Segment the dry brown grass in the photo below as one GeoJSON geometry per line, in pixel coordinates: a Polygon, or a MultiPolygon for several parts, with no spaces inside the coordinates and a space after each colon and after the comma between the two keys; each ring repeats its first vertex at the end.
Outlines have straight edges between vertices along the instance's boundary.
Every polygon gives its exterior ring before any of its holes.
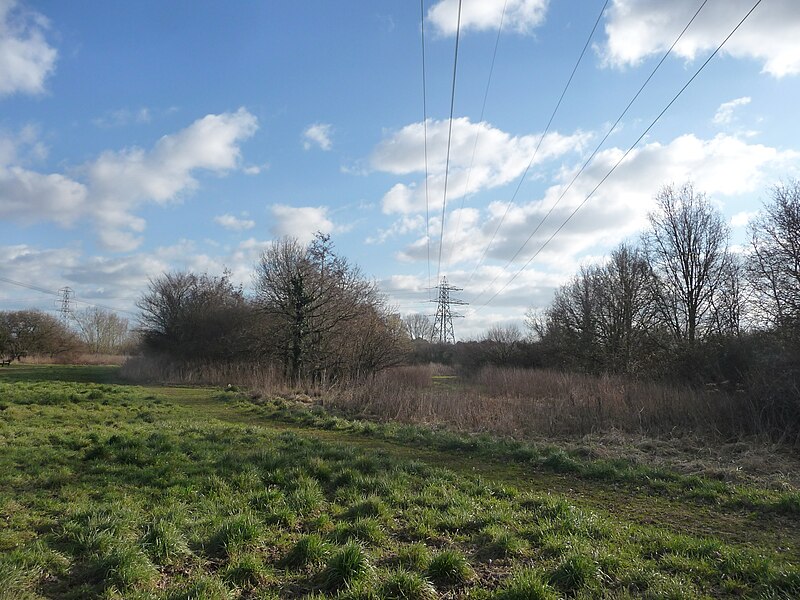
{"type": "Polygon", "coordinates": [[[767,486],[796,488],[800,485],[800,460],[795,449],[758,435],[757,416],[742,394],[729,395],[717,390],[698,390],[607,376],[600,377],[543,370],[485,368],[470,376],[460,376],[451,368],[442,365],[408,366],[387,370],[362,383],[344,382],[326,387],[285,382],[280,372],[266,365],[203,363],[179,364],[134,356],[123,365],[121,372],[127,379],[174,384],[240,386],[261,395],[317,402],[346,415],[374,420],[441,426],[468,432],[486,432],[544,444],[554,444],[590,457],[624,460],[737,482],[755,482],[767,486]]]}
{"type": "Polygon", "coordinates": [[[75,354],[71,353],[58,356],[42,355],[33,355],[22,357],[19,362],[23,364],[68,364],[77,365],[100,366],[112,365],[117,366],[124,364],[130,358],[125,355],[102,354],[82,353],[75,354]]]}
{"type": "Polygon", "coordinates": [[[714,390],[704,390],[629,380],[612,376],[595,376],[540,370],[487,367],[468,377],[437,374],[436,366],[393,368],[358,386],[348,386],[326,397],[326,403],[352,414],[361,414],[380,419],[414,423],[445,424],[469,431],[489,431],[505,435],[583,435],[595,432],[613,430],[642,434],[662,434],[677,431],[712,432],[722,435],[751,433],[752,415],[745,399],[714,390]]]}

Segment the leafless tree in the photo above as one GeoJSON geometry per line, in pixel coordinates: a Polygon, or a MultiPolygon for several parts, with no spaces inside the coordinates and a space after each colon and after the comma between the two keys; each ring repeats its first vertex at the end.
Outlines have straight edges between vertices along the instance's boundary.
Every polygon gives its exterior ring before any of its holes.
{"type": "Polygon", "coordinates": [[[145,349],[154,353],[162,353],[177,360],[190,359],[232,360],[250,352],[255,313],[243,294],[241,287],[233,285],[227,272],[221,276],[200,275],[184,272],[166,273],[151,281],[148,290],[136,305],[141,309],[140,330],[145,349]]]}
{"type": "Polygon", "coordinates": [[[81,337],[89,352],[97,354],[102,353],[112,354],[120,351],[127,344],[129,337],[129,321],[113,312],[95,307],[89,307],[74,314],[74,320],[77,325],[81,337]]]}
{"type": "Polygon", "coordinates": [[[773,328],[796,332],[800,331],[800,181],[793,181],[787,184],[778,185],[773,188],[771,201],[765,204],[763,211],[750,225],[752,253],[747,266],[748,278],[754,289],[758,299],[758,305],[768,325],[773,328]]]}
{"type": "Polygon", "coordinates": [[[596,271],[594,278],[597,315],[596,319],[597,335],[605,358],[606,368],[618,372],[633,372],[637,363],[641,361],[649,333],[654,326],[655,314],[651,270],[641,250],[623,243],[613,251],[608,261],[596,271]]]}
{"type": "Polygon", "coordinates": [[[359,269],[334,252],[329,236],[318,234],[310,245],[304,246],[291,237],[277,240],[263,253],[256,269],[254,282],[260,308],[267,317],[269,332],[266,338],[268,349],[286,365],[286,375],[292,378],[308,377],[320,379],[358,373],[366,366],[383,368],[385,361],[377,359],[374,353],[382,354],[387,348],[377,349],[373,344],[378,336],[391,345],[399,342],[390,324],[389,313],[375,285],[364,278],[359,269]],[[367,346],[372,348],[373,355],[367,359],[367,346]],[[383,335],[377,336],[379,328],[383,335]]]}
{"type": "Polygon", "coordinates": [[[70,353],[78,350],[78,341],[75,333],[53,316],[37,310],[0,312],[0,356],[13,360],[28,355],[46,355],[51,357],[70,353]]]}
{"type": "Polygon", "coordinates": [[[403,318],[403,324],[407,333],[411,340],[416,340],[431,341],[433,330],[433,324],[428,316],[420,313],[414,313],[408,315],[403,318]]]}
{"type": "Polygon", "coordinates": [[[517,325],[512,324],[505,326],[497,325],[490,328],[484,335],[481,341],[484,348],[484,352],[487,356],[490,362],[499,365],[506,365],[510,364],[523,338],[522,332],[517,325]]]}
{"type": "Polygon", "coordinates": [[[656,196],[657,210],[649,214],[650,229],[643,237],[645,251],[656,280],[657,305],[662,319],[677,340],[692,346],[714,326],[714,298],[719,292],[730,266],[728,247],[729,230],[721,214],[709,203],[704,194],[696,192],[691,184],[687,183],[678,188],[666,185],[656,196]]]}

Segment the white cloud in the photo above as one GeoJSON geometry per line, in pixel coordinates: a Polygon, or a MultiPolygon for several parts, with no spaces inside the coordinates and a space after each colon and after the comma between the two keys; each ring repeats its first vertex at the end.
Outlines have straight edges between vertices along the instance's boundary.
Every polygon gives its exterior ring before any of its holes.
{"type": "MultiPolygon", "coordinates": [[[[712,196],[733,197],[758,191],[800,164],[800,152],[780,150],[759,144],[749,144],[739,138],[722,134],[706,140],[689,134],[675,138],[669,144],[651,143],[631,153],[568,224],[537,257],[533,264],[547,267],[561,273],[571,273],[585,253],[613,245],[628,237],[637,235],[646,225],[648,212],[654,207],[653,197],[664,184],[693,181],[696,189],[712,196]]],[[[537,227],[577,172],[576,167],[562,171],[558,183],[549,187],[542,197],[512,206],[488,253],[489,260],[505,264],[537,227]]],[[[457,210],[446,221],[444,260],[456,266],[474,263],[486,248],[508,205],[495,201],[480,212],[465,209],[457,232],[457,210]],[[452,261],[446,260],[453,247],[452,261]]],[[[625,152],[613,147],[599,153],[541,226],[515,261],[517,269],[541,247],[625,152]]],[[[399,257],[409,261],[427,261],[426,237],[422,236],[406,247],[399,257]]],[[[509,275],[498,280],[497,288],[508,280],[509,275]]]]}
{"type": "MultiPolygon", "coordinates": [[[[48,220],[67,226],[82,218],[89,217],[94,221],[100,241],[108,249],[122,252],[134,250],[141,242],[141,234],[146,226],[145,220],[131,213],[143,203],[163,204],[180,200],[199,185],[194,175],[200,170],[222,174],[236,167],[240,159],[240,144],[257,130],[257,119],[242,108],[238,112],[204,116],[176,134],[163,136],[150,151],[137,148],[105,152],[78,170],[80,181],[57,174],[43,174],[19,167],[0,164],[0,216],[26,224],[48,220]]],[[[17,160],[14,152],[5,150],[1,153],[17,160]]]]}
{"type": "Polygon", "coordinates": [[[294,207],[280,204],[276,204],[271,207],[271,213],[274,220],[271,230],[276,236],[289,236],[297,238],[301,243],[309,243],[317,232],[329,233],[335,230],[337,226],[328,218],[328,208],[323,206],[317,207],[294,207]]]}
{"type": "Polygon", "coordinates": [[[45,81],[54,69],[58,52],[46,42],[44,33],[48,26],[47,20],[40,14],[18,8],[16,0],[0,0],[0,97],[17,93],[38,94],[44,92],[45,81]]]}
{"type": "MultiPolygon", "coordinates": [[[[469,30],[477,30],[498,29],[502,17],[504,29],[526,34],[544,22],[549,0],[467,0],[462,3],[461,26],[462,31],[469,30]],[[505,16],[502,15],[505,4],[505,16]]],[[[455,35],[458,22],[458,8],[459,0],[439,0],[428,10],[427,17],[441,35],[455,35]]]]}
{"type": "MultiPolygon", "coordinates": [[[[514,136],[492,126],[488,122],[473,123],[466,117],[453,119],[448,180],[448,202],[468,194],[506,184],[520,176],[528,165],[539,140],[539,135],[514,136]]],[[[372,154],[371,163],[374,169],[400,175],[424,172],[424,123],[420,122],[405,126],[382,141],[372,154]]],[[[440,206],[443,198],[448,134],[448,120],[429,121],[427,129],[428,161],[428,180],[427,193],[429,202],[438,202],[440,206]]],[[[426,201],[425,181],[418,184],[395,184],[383,198],[382,204],[384,213],[410,213],[424,209],[426,201]]],[[[533,163],[534,167],[572,151],[580,151],[592,136],[580,131],[567,136],[554,132],[546,135],[533,163]]]]}
{"type": "Polygon", "coordinates": [[[87,190],[84,185],[58,174],[42,174],[16,166],[7,168],[0,166],[0,219],[6,219],[28,224],[43,220],[49,220],[64,226],[72,225],[87,206],[87,190]]]}
{"type": "MultiPolygon", "coordinates": [[[[602,52],[607,62],[615,66],[636,65],[648,56],[666,51],[697,9],[697,0],[614,0],[605,28],[607,39],[602,52]]],[[[739,58],[755,59],[763,63],[763,70],[776,78],[800,73],[800,3],[795,0],[771,0],[759,6],[722,49],[723,53],[739,58]]],[[[723,2],[709,2],[672,51],[677,55],[692,61],[698,54],[715,49],[754,4],[749,0],[727,0],[723,2]]]]}
{"type": "Polygon", "coordinates": [[[257,175],[264,171],[268,170],[270,167],[270,163],[264,163],[260,165],[248,165],[243,167],[242,172],[247,175],[257,175]]]}
{"type": "Polygon", "coordinates": [[[236,167],[240,158],[239,143],[253,135],[257,128],[257,119],[243,108],[234,113],[212,114],[199,119],[183,130],[171,135],[163,136],[150,151],[134,148],[116,152],[106,152],[86,167],[92,204],[92,213],[99,225],[101,241],[110,249],[128,251],[137,247],[141,240],[136,234],[144,230],[144,222],[129,213],[145,201],[162,204],[176,200],[197,187],[194,171],[205,170],[221,174],[236,167]]]}
{"type": "Polygon", "coordinates": [[[303,146],[305,150],[309,150],[315,146],[324,151],[330,150],[332,146],[332,136],[333,130],[332,125],[323,123],[317,123],[309,125],[303,133],[303,146]]]}
{"type": "Polygon", "coordinates": [[[735,110],[739,107],[749,104],[751,101],[751,97],[741,97],[730,101],[722,103],[717,110],[713,118],[713,123],[719,125],[725,125],[730,124],[733,120],[735,110]]]}
{"type": "Polygon", "coordinates": [[[758,211],[740,211],[732,216],[730,220],[730,224],[732,228],[742,228],[747,226],[752,219],[758,215],[758,211]]]}
{"type": "Polygon", "coordinates": [[[152,119],[152,114],[150,109],[146,107],[142,107],[138,109],[132,109],[124,108],[106,112],[103,116],[93,119],[92,123],[99,127],[104,128],[120,127],[128,125],[132,123],[149,123],[152,119]]]}
{"type": "Polygon", "coordinates": [[[245,231],[254,228],[256,224],[254,220],[246,219],[241,219],[229,214],[225,214],[223,215],[215,216],[214,221],[226,229],[233,231],[245,231]]]}

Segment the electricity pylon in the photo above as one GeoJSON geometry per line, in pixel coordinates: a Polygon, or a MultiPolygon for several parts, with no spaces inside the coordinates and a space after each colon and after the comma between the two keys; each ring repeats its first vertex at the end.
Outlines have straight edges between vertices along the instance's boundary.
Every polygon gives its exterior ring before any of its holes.
{"type": "Polygon", "coordinates": [[[438,290],[438,299],[430,302],[437,302],[437,309],[435,317],[432,339],[433,343],[455,343],[455,336],[453,326],[452,319],[465,316],[451,311],[451,305],[467,305],[467,302],[454,298],[450,298],[450,292],[455,291],[461,291],[464,289],[449,285],[445,276],[443,276],[439,285],[434,288],[438,290]]]}
{"type": "Polygon", "coordinates": [[[72,314],[71,302],[73,295],[73,290],[69,287],[64,287],[59,289],[60,297],[61,298],[59,311],[61,320],[64,325],[67,325],[72,314]]]}

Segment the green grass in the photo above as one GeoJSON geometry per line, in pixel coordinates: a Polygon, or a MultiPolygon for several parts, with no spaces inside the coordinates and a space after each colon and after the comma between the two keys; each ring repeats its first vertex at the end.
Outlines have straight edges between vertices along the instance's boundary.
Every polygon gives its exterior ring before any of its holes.
{"type": "Polygon", "coordinates": [[[800,597],[800,571],[796,563],[800,534],[791,500],[782,511],[764,509],[778,491],[749,488],[752,503],[732,503],[741,490],[719,487],[717,501],[692,496],[688,478],[666,472],[660,478],[670,484],[662,489],[645,479],[589,476],[604,469],[556,450],[522,462],[507,457],[529,451],[508,441],[387,425],[368,425],[310,412],[285,417],[245,401],[239,394],[210,389],[139,387],[116,381],[113,368],[17,367],[0,370],[0,598],[135,599],[420,598],[635,598],[800,597]],[[723,537],[717,527],[739,531],[723,537]],[[572,464],[585,465],[586,472],[573,471],[572,464]],[[435,441],[423,450],[420,440],[435,441]]]}

